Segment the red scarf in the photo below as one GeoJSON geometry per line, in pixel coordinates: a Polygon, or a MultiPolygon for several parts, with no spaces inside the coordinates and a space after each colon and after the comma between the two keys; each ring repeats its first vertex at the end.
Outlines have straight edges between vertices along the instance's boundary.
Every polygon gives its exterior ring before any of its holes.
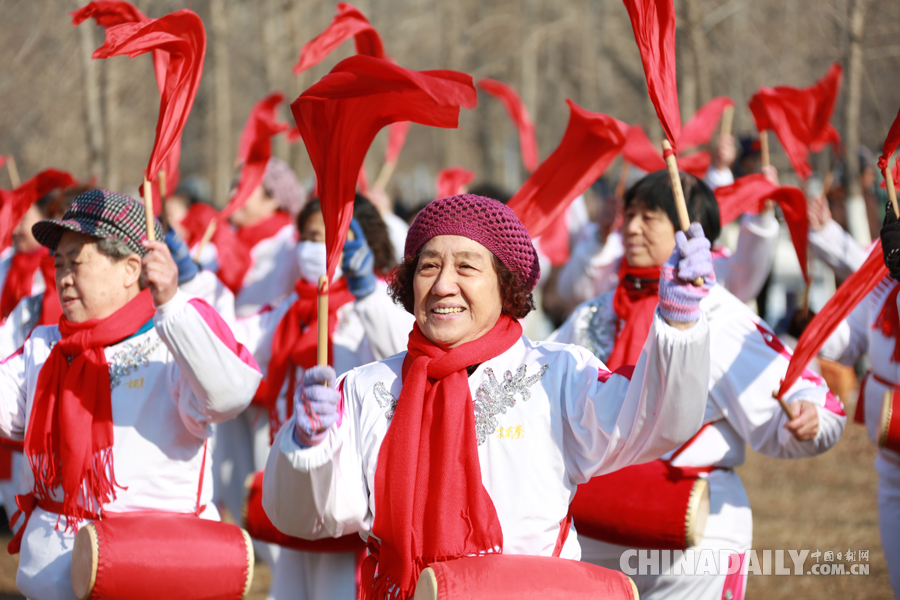
{"type": "Polygon", "coordinates": [[[449,350],[442,349],[427,339],[416,324],[409,337],[408,352],[403,364],[403,385],[394,415],[379,452],[375,476],[375,513],[373,533],[380,541],[380,549],[370,544],[371,555],[363,563],[360,595],[364,598],[394,597],[390,590],[400,590],[395,597],[403,599],[412,597],[420,572],[432,562],[502,551],[503,535],[494,505],[482,482],[476,439],[474,409],[466,368],[498,356],[513,346],[522,336],[522,325],[507,316],[501,316],[496,325],[483,337],[449,350]]]}
{"type": "Polygon", "coordinates": [[[237,237],[244,245],[248,251],[252,250],[257,244],[266,239],[273,237],[283,228],[292,223],[291,216],[282,211],[278,211],[270,216],[253,225],[241,227],[237,230],[237,237]]]}
{"type": "Polygon", "coordinates": [[[62,311],[56,287],[54,257],[48,254],[41,259],[40,268],[46,286],[42,301],[41,315],[36,325],[54,325],[58,324],[62,316],[62,311]]]}
{"type": "Polygon", "coordinates": [[[43,258],[50,255],[47,248],[41,247],[40,249],[28,254],[17,252],[13,255],[0,298],[0,321],[5,321],[20,301],[24,298],[32,295],[33,277],[43,258]]]}
{"type": "Polygon", "coordinates": [[[660,274],[660,267],[639,268],[628,265],[627,260],[623,258],[620,265],[618,285],[614,293],[613,308],[619,320],[624,322],[624,326],[618,331],[613,349],[606,363],[609,370],[614,370],[624,365],[636,365],[653,321],[653,317],[658,303],[658,289],[660,274]]]}
{"type": "MultiPolygon", "coordinates": [[[[295,390],[294,365],[307,369],[316,365],[318,337],[317,286],[300,279],[294,286],[298,297],[279,322],[273,334],[270,359],[266,377],[260,384],[254,399],[269,408],[272,432],[276,434],[280,426],[280,417],[277,413],[276,403],[286,378],[288,378],[288,398],[292,400],[295,390]]],[[[355,299],[342,277],[330,287],[328,309],[328,363],[333,365],[333,347],[332,340],[337,322],[337,310],[355,299]]],[[[288,408],[292,409],[292,402],[288,401],[288,408]]]]}
{"type": "Polygon", "coordinates": [[[112,450],[113,442],[113,422],[109,370],[104,348],[127,338],[139,330],[155,313],[150,292],[145,290],[123,307],[105,319],[95,319],[79,323],[71,323],[64,317],[60,319],[59,328],[62,338],[52,349],[39,374],[24,446],[35,479],[34,492],[39,498],[50,499],[54,489],[61,486],[64,494],[63,513],[67,518],[67,529],[76,529],[84,511],[98,512],[102,505],[115,499],[115,479],[112,450]]]}
{"type": "Polygon", "coordinates": [[[883,306],[873,326],[873,329],[880,329],[884,336],[890,338],[895,338],[895,344],[892,356],[891,361],[896,363],[900,363],[900,315],[898,311],[897,299],[900,292],[900,285],[895,284],[885,299],[883,306]]]}

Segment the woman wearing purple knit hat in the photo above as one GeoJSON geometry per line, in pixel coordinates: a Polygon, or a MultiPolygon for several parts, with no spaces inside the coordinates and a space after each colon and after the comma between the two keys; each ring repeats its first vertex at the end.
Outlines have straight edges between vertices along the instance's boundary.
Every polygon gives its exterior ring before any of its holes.
{"type": "Polygon", "coordinates": [[[403,264],[394,272],[391,295],[417,319],[405,353],[352,370],[337,383],[330,367],[308,369],[295,401],[294,417],[280,430],[266,467],[263,503],[276,528],[292,535],[312,539],[358,532],[368,543],[369,554],[362,568],[362,597],[411,598],[421,571],[433,562],[496,553],[580,558],[580,546],[565,517],[577,485],[596,475],[657,458],[691,437],[701,424],[710,363],[707,321],[697,307],[710,286],[694,286],[689,282],[712,274],[709,242],[701,235],[689,240],[682,233],[660,284],[659,305],[636,367],[611,374],[593,354],[577,346],[535,342],[524,336],[518,321],[534,307],[531,294],[540,274],[537,256],[527,232],[512,210],[497,201],[469,194],[437,200],[420,212],[408,233],[403,264]]]}

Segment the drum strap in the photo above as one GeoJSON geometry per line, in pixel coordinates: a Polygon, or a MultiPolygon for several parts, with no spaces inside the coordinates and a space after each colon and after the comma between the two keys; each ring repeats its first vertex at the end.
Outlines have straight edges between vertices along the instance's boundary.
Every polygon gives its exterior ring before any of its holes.
{"type": "Polygon", "coordinates": [[[569,534],[572,522],[571,507],[570,507],[569,511],[565,517],[560,522],[560,528],[552,557],[556,558],[560,557],[561,552],[569,534]]]}
{"type": "MultiPolygon", "coordinates": [[[[15,499],[18,509],[10,519],[10,528],[15,525],[20,516],[24,514],[24,521],[8,545],[8,554],[14,554],[19,553],[23,536],[33,511],[37,507],[48,512],[55,513],[62,517],[63,507],[62,502],[39,498],[32,491],[27,494],[16,495],[15,499]]],[[[204,444],[195,509],[191,514],[198,517],[206,510],[206,505],[201,505],[201,499],[208,447],[208,439],[204,444]]],[[[86,510],[82,507],[78,507],[78,519],[99,520],[102,515],[86,510]]]]}
{"type": "Polygon", "coordinates": [[[689,447],[711,426],[715,424],[718,420],[706,423],[686,442],[680,447],[667,459],[661,459],[670,470],[677,471],[682,477],[696,477],[701,474],[707,474],[716,470],[727,470],[727,467],[715,466],[687,467],[677,467],[670,464],[689,447]]]}

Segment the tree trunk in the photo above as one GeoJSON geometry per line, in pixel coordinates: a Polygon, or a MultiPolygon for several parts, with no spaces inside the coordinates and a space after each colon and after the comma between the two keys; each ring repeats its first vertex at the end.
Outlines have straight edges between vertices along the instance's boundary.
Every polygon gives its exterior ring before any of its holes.
{"type": "Polygon", "coordinates": [[[216,158],[215,179],[212,186],[216,206],[224,206],[226,202],[227,186],[233,172],[233,158],[235,151],[232,145],[231,130],[230,76],[229,72],[226,5],[223,0],[210,0],[210,6],[212,33],[213,59],[213,75],[215,86],[215,120],[216,158]]]}
{"type": "Polygon", "coordinates": [[[120,126],[119,93],[119,85],[122,73],[121,60],[107,60],[104,65],[105,69],[104,101],[105,109],[106,172],[106,185],[111,190],[121,190],[121,177],[119,156],[121,149],[118,142],[121,138],[120,126]]]}
{"type": "Polygon", "coordinates": [[[95,49],[93,37],[94,27],[91,22],[78,27],[80,37],[84,75],[85,96],[87,119],[88,164],[90,173],[105,185],[104,156],[104,145],[100,85],[98,79],[97,66],[91,57],[95,49]]]}
{"type": "Polygon", "coordinates": [[[701,25],[704,14],[701,0],[685,0],[685,22],[689,52],[688,56],[690,80],[686,79],[686,89],[682,92],[682,96],[685,100],[685,104],[682,108],[682,115],[683,121],[689,119],[703,103],[711,98],[711,88],[708,65],[706,35],[701,25]]]}
{"type": "Polygon", "coordinates": [[[847,200],[848,224],[851,234],[861,243],[869,243],[870,235],[859,179],[860,173],[858,150],[860,143],[859,129],[862,75],[862,40],[864,31],[865,15],[867,0],[851,0],[849,7],[849,14],[847,72],[847,86],[848,94],[845,117],[846,128],[845,139],[846,143],[845,176],[847,183],[847,200]]]}
{"type": "MultiPolygon", "coordinates": [[[[287,47],[285,40],[285,29],[284,25],[282,0],[264,0],[258,4],[260,25],[262,30],[262,39],[263,57],[266,76],[267,86],[270,91],[280,90],[286,93],[286,100],[289,104],[294,98],[287,98],[285,75],[291,73],[290,69],[292,65],[288,65],[285,55],[287,47]]],[[[288,144],[285,134],[273,137],[273,155],[283,159],[288,159],[288,144]]]]}

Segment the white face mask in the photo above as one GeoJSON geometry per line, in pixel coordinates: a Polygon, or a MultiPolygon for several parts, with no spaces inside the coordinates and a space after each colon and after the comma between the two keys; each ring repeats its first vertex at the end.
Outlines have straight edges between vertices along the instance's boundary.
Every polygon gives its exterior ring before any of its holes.
{"type": "MultiPolygon", "coordinates": [[[[296,254],[301,277],[307,282],[316,285],[321,276],[326,274],[326,246],[324,242],[301,241],[296,246],[296,254]]],[[[333,280],[339,279],[342,275],[341,265],[338,263],[333,280]]]]}

